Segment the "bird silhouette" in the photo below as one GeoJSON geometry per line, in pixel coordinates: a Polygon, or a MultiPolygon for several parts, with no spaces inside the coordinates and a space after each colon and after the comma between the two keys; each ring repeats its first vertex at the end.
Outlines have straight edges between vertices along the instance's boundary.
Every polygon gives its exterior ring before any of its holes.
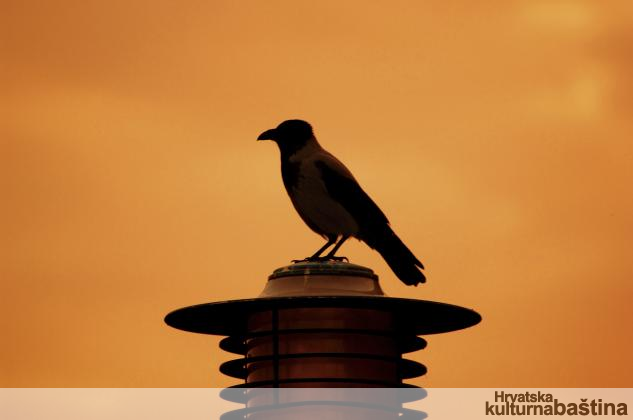
{"type": "Polygon", "coordinates": [[[302,219],[312,230],[326,239],[327,243],[311,256],[300,261],[309,261],[342,260],[347,258],[334,256],[342,245],[349,237],[354,237],[364,242],[381,255],[397,277],[408,286],[426,282],[424,274],[419,270],[425,267],[404,244],[393,231],[386,216],[375,203],[360,186],[351,173],[336,157],[321,147],[315,136],[311,125],[304,120],[288,120],[260,134],[256,140],[272,140],[278,145],[281,156],[281,169],[283,182],[292,203],[302,219]],[[328,254],[322,256],[326,249],[334,245],[328,254]]]}

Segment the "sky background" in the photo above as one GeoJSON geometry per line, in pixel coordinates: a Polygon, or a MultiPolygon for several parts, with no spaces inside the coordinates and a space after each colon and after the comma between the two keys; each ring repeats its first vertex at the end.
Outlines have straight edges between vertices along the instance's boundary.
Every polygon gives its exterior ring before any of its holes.
{"type": "Polygon", "coordinates": [[[282,186],[276,145],[254,141],[259,133],[290,117],[310,120],[322,145],[341,159],[388,216],[395,230],[427,267],[428,283],[415,289],[401,285],[378,254],[354,240],[341,249],[353,262],[374,268],[390,296],[443,301],[477,309],[485,321],[466,331],[429,337],[429,347],[411,356],[430,367],[427,375],[413,382],[426,387],[633,387],[633,53],[633,3],[626,1],[318,1],[37,1],[4,0],[0,6],[0,229],[0,387],[223,387],[237,382],[218,373],[218,364],[233,357],[217,349],[218,338],[181,332],[167,327],[162,320],[168,311],[191,304],[257,296],[271,270],[313,253],[323,242],[298,218],[282,186]]]}

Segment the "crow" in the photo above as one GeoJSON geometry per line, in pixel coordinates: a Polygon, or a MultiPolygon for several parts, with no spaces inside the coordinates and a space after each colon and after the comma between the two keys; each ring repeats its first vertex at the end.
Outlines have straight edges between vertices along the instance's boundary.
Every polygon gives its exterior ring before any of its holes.
{"type": "Polygon", "coordinates": [[[404,244],[393,231],[386,216],[362,188],[342,162],[320,146],[309,123],[302,120],[286,120],[273,129],[266,130],[258,136],[257,140],[272,140],[279,146],[281,157],[281,169],[283,182],[292,203],[302,219],[313,231],[327,239],[327,243],[313,255],[300,261],[323,261],[332,260],[343,261],[346,257],[336,257],[335,253],[348,238],[354,237],[364,242],[379,253],[400,280],[410,286],[425,282],[425,275],[419,270],[425,267],[404,244]],[[325,250],[334,244],[327,256],[321,256],[325,250]]]}

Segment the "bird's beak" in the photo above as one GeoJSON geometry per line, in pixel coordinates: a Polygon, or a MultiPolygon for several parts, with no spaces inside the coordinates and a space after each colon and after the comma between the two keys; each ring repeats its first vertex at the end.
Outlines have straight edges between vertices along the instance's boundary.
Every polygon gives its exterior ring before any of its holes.
{"type": "Polygon", "coordinates": [[[275,140],[276,136],[276,129],[270,129],[260,134],[257,139],[258,141],[263,140],[275,140]]]}

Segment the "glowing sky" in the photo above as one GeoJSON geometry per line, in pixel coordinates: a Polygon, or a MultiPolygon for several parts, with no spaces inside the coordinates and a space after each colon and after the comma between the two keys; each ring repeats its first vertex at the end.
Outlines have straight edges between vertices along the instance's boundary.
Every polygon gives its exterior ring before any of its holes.
{"type": "Polygon", "coordinates": [[[414,289],[400,284],[377,253],[352,240],[341,249],[353,262],[374,268],[388,295],[444,301],[478,309],[485,319],[480,326],[458,333],[429,337],[429,347],[413,357],[429,366],[429,374],[415,383],[431,387],[633,387],[633,252],[633,5],[627,1],[346,1],[52,1],[26,2],[10,0],[1,4],[0,219],[2,223],[0,273],[0,385],[4,387],[220,387],[236,382],[217,373],[219,363],[232,357],[217,349],[217,338],[184,333],[166,327],[161,320],[169,310],[196,303],[257,296],[271,270],[314,252],[323,242],[297,217],[283,189],[276,146],[254,141],[259,133],[290,117],[310,120],[322,145],[343,160],[390,219],[393,227],[427,267],[428,284],[414,289]]]}

